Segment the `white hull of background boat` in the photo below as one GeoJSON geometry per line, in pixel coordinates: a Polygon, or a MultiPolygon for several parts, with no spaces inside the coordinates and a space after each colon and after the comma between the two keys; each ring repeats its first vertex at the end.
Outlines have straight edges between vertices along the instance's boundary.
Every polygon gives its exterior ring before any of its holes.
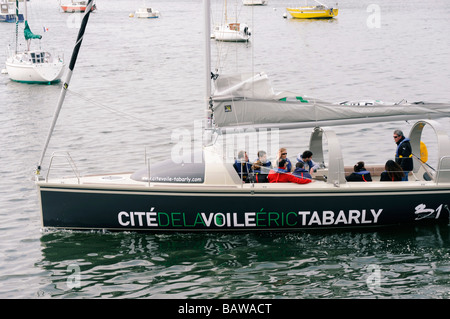
{"type": "Polygon", "coordinates": [[[243,5],[250,5],[248,6],[255,5],[266,5],[268,4],[268,0],[243,0],[243,5]]]}
{"type": "Polygon", "coordinates": [[[151,8],[139,8],[135,13],[135,17],[138,18],[159,18],[160,12],[151,8]]]}
{"type": "Polygon", "coordinates": [[[15,61],[11,58],[6,61],[6,69],[8,73],[11,80],[19,82],[32,83],[48,83],[55,82],[59,81],[64,71],[64,62],[44,63],[39,64],[23,62],[22,63],[15,61]]]}
{"type": "Polygon", "coordinates": [[[247,25],[242,23],[238,24],[238,23],[222,25],[214,27],[213,35],[217,41],[232,42],[245,42],[249,41],[251,34],[247,25]]]}
{"type": "MultiPolygon", "coordinates": [[[[72,1],[72,4],[65,4],[61,5],[61,10],[62,8],[63,12],[70,13],[83,13],[86,11],[87,5],[87,1],[82,1],[76,2],[78,1],[72,1]]],[[[95,11],[96,10],[96,6],[94,4],[91,8],[91,12],[95,11]]]]}

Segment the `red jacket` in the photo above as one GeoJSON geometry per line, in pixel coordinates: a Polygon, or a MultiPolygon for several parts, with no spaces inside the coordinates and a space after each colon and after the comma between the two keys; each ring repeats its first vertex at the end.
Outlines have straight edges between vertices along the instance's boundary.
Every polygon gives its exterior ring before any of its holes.
{"type": "Polygon", "coordinates": [[[306,184],[312,182],[312,181],[313,180],[300,178],[295,176],[290,173],[280,173],[274,170],[271,170],[268,175],[268,179],[270,183],[280,183],[289,182],[301,184],[306,184]]]}

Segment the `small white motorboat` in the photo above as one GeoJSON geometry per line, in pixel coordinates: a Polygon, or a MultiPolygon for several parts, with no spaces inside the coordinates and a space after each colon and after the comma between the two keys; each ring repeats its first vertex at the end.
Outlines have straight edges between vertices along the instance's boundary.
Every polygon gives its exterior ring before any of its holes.
{"type": "Polygon", "coordinates": [[[266,5],[268,4],[268,0],[243,0],[243,5],[251,6],[260,5],[266,5]]]}
{"type": "Polygon", "coordinates": [[[135,13],[135,17],[138,18],[159,18],[160,14],[160,12],[149,7],[144,7],[146,8],[139,8],[135,13]]]}

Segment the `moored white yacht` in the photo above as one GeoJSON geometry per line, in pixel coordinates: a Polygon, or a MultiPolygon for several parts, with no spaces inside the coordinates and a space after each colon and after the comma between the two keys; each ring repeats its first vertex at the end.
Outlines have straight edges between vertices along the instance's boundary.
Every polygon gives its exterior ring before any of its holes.
{"type": "Polygon", "coordinates": [[[251,34],[250,30],[247,24],[243,23],[226,23],[224,24],[215,26],[213,30],[213,34],[214,38],[218,41],[231,42],[245,42],[249,41],[251,34]]]}
{"type": "MultiPolygon", "coordinates": [[[[27,5],[25,1],[24,7],[25,9],[25,20],[24,35],[26,42],[26,50],[22,51],[18,51],[18,43],[16,42],[14,50],[9,47],[9,55],[5,63],[7,72],[11,80],[26,83],[53,83],[59,81],[64,71],[64,66],[65,66],[62,54],[60,55],[54,55],[50,52],[39,49],[39,50],[30,50],[32,39],[40,39],[43,37],[32,33],[28,24],[27,17],[27,5]]],[[[16,25],[16,33],[18,32],[18,28],[16,25]]],[[[18,34],[16,34],[16,39],[18,39],[18,34]]]]}
{"type": "Polygon", "coordinates": [[[10,56],[5,63],[7,72],[11,80],[26,83],[53,83],[59,81],[64,71],[64,64],[61,56],[54,57],[51,53],[45,51],[35,50],[31,50],[29,51],[19,52],[10,56]]]}
{"type": "Polygon", "coordinates": [[[249,41],[251,34],[251,30],[247,24],[238,22],[235,18],[231,23],[229,20],[227,10],[227,1],[225,0],[224,5],[224,18],[223,22],[215,25],[213,29],[212,37],[218,41],[231,42],[245,42],[249,41]]]}

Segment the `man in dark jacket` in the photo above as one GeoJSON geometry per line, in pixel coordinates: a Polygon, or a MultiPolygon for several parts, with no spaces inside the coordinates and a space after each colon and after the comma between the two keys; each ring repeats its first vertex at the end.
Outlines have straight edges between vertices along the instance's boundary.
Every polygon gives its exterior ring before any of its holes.
{"type": "Polygon", "coordinates": [[[244,151],[240,151],[238,154],[238,159],[236,159],[234,164],[233,165],[236,171],[243,182],[248,182],[248,176],[252,171],[252,165],[249,161],[248,154],[244,151]]]}
{"type": "Polygon", "coordinates": [[[401,166],[405,174],[405,180],[408,180],[408,173],[413,170],[412,147],[411,149],[410,139],[406,138],[401,130],[395,130],[393,136],[396,143],[397,147],[395,158],[395,162],[401,166]]]}

